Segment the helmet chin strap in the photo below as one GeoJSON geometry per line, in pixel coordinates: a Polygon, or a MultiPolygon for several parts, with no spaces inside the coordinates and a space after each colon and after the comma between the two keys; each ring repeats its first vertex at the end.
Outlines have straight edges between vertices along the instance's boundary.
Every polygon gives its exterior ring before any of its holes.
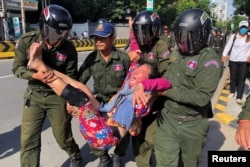
{"type": "Polygon", "coordinates": [[[50,44],[49,44],[47,40],[44,40],[45,43],[48,49],[51,49],[53,46],[50,44]]]}
{"type": "Polygon", "coordinates": [[[58,47],[63,43],[63,41],[62,43],[63,38],[58,39],[60,40],[56,40],[58,41],[53,44],[50,43],[48,39],[45,39],[45,42],[47,46],[49,49],[53,47],[57,48],[58,47]]]}

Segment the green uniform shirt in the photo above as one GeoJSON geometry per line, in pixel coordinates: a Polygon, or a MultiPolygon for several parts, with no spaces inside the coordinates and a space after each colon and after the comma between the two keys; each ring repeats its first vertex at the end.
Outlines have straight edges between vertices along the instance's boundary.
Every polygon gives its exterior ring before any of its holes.
{"type": "Polygon", "coordinates": [[[167,44],[161,39],[160,39],[156,41],[156,42],[152,47],[147,49],[149,51],[145,51],[142,55],[141,59],[144,63],[145,62],[152,64],[157,67],[160,73],[162,74],[166,69],[168,62],[170,52],[169,52],[167,44]]]}
{"type": "Polygon", "coordinates": [[[215,35],[211,38],[210,42],[210,46],[212,47],[216,47],[214,48],[218,47],[223,49],[225,45],[225,39],[222,35],[218,36],[219,35],[215,35]]]}
{"type": "Polygon", "coordinates": [[[173,114],[181,115],[186,116],[194,116],[200,114],[207,111],[208,105],[216,89],[220,79],[221,67],[221,63],[220,59],[216,54],[211,48],[205,48],[197,55],[183,56],[177,51],[173,51],[170,56],[169,60],[169,64],[167,70],[164,74],[163,77],[171,81],[172,85],[172,89],[167,90],[166,93],[167,100],[165,102],[163,110],[165,112],[169,112],[173,114]]]}
{"type": "MultiPolygon", "coordinates": [[[[56,48],[51,48],[49,51],[47,47],[44,42],[43,44],[42,57],[45,64],[56,70],[61,72],[75,79],[77,79],[77,67],[78,59],[77,52],[75,48],[71,42],[66,40],[60,47],[56,48]]],[[[41,35],[39,31],[33,31],[23,35],[20,38],[17,45],[15,51],[15,55],[12,70],[15,76],[19,77],[17,78],[28,79],[28,83],[30,87],[39,88],[39,89],[43,88],[50,89],[48,86],[40,81],[32,79],[32,74],[35,72],[28,69],[27,70],[27,65],[29,58],[29,49],[30,45],[34,42],[40,42],[42,39],[41,35]]]]}
{"type": "Polygon", "coordinates": [[[250,120],[250,94],[246,99],[246,101],[243,107],[242,106],[242,110],[238,116],[239,120],[250,120]]]}
{"type": "Polygon", "coordinates": [[[161,38],[167,45],[169,49],[170,49],[170,48],[175,46],[175,39],[173,35],[174,34],[169,33],[171,34],[166,35],[162,35],[161,38]]]}
{"type": "Polygon", "coordinates": [[[94,83],[94,87],[97,91],[98,92],[97,97],[101,99],[101,101],[108,102],[111,97],[120,89],[129,69],[130,61],[128,55],[124,52],[120,50],[113,47],[109,60],[107,62],[101,57],[100,52],[96,50],[89,54],[82,66],[80,67],[79,74],[79,80],[83,83],[87,84],[86,83],[90,78],[92,75],[94,83]]]}

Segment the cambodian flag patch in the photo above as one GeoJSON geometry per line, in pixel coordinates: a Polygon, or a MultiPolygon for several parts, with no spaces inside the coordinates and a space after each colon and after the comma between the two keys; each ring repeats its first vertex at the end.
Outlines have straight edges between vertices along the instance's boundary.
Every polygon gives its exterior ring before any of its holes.
{"type": "Polygon", "coordinates": [[[147,57],[148,55],[148,59],[154,60],[155,58],[155,54],[153,52],[149,52],[151,53],[148,53],[147,57]]]}
{"type": "Polygon", "coordinates": [[[187,67],[193,70],[197,67],[197,62],[193,60],[189,60],[187,63],[187,67]]]}
{"type": "Polygon", "coordinates": [[[116,71],[122,71],[123,70],[123,66],[121,64],[117,64],[113,66],[113,70],[116,71]]]}
{"type": "Polygon", "coordinates": [[[56,58],[59,62],[60,61],[65,62],[67,57],[67,56],[58,52],[57,51],[56,58]]]}

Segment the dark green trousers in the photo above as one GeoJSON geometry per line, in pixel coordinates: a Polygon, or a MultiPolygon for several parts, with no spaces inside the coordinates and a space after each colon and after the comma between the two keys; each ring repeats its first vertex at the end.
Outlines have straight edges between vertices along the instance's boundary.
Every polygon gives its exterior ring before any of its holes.
{"type": "MultiPolygon", "coordinates": [[[[40,165],[41,137],[41,132],[43,124],[45,120],[46,116],[48,116],[52,130],[54,136],[61,149],[65,150],[69,157],[73,159],[80,157],[80,151],[78,146],[75,142],[72,136],[71,125],[71,116],[67,112],[65,108],[65,100],[51,92],[47,93],[40,93],[33,91],[30,97],[30,106],[26,108],[24,105],[23,110],[21,129],[21,153],[20,158],[22,167],[39,167],[40,165]]],[[[24,95],[24,99],[28,97],[28,91],[27,90],[24,95]]]]}
{"type": "MultiPolygon", "coordinates": [[[[123,138],[122,139],[119,144],[115,146],[114,153],[121,157],[122,155],[123,157],[126,153],[126,151],[129,145],[130,137],[129,133],[123,138]]],[[[105,154],[108,151],[104,150],[98,149],[90,146],[90,149],[93,154],[99,157],[105,154]]]]}
{"type": "Polygon", "coordinates": [[[154,150],[154,145],[155,131],[157,127],[157,123],[156,118],[146,129],[144,140],[139,146],[139,155],[138,153],[135,157],[137,167],[150,167],[152,166],[151,162],[152,154],[154,150]]]}
{"type": "Polygon", "coordinates": [[[157,167],[178,167],[179,160],[183,162],[182,166],[189,167],[197,167],[202,153],[202,149],[205,144],[205,141],[208,129],[208,119],[201,119],[187,122],[183,123],[177,120],[170,114],[162,111],[163,120],[164,120],[156,130],[155,137],[155,155],[156,159],[157,167]]]}
{"type": "Polygon", "coordinates": [[[132,142],[133,142],[133,148],[135,156],[136,163],[137,167],[151,167],[152,165],[151,161],[152,155],[154,151],[154,145],[155,131],[157,127],[157,118],[156,118],[158,114],[154,114],[157,113],[163,108],[166,98],[162,96],[157,98],[152,107],[151,110],[150,114],[143,118],[142,121],[143,126],[142,131],[132,142]]]}
{"type": "MultiPolygon", "coordinates": [[[[155,114],[150,113],[150,114],[143,118],[142,119],[142,128],[141,133],[137,136],[132,137],[132,145],[133,153],[135,157],[136,163],[138,167],[150,167],[151,165],[151,157],[153,150],[153,144],[155,129],[157,125],[155,120],[157,115],[155,114]],[[143,156],[146,155],[148,156],[143,156]]],[[[124,156],[129,145],[130,140],[130,136],[129,133],[128,133],[115,148],[114,153],[120,156],[124,156]]],[[[106,154],[104,153],[108,151],[98,149],[91,147],[90,148],[92,153],[97,156],[100,157],[100,156],[106,154]]]]}

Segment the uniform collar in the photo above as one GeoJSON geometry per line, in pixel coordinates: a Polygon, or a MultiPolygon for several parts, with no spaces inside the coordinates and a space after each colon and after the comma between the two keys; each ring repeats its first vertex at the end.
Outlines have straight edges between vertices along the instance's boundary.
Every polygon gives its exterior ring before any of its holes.
{"type": "MultiPolygon", "coordinates": [[[[115,54],[116,49],[117,48],[113,47],[111,52],[109,56],[111,56],[111,59],[118,60],[119,59],[119,55],[117,54],[115,54]]],[[[97,51],[97,55],[94,61],[97,62],[102,60],[100,52],[101,51],[97,51]]]]}

